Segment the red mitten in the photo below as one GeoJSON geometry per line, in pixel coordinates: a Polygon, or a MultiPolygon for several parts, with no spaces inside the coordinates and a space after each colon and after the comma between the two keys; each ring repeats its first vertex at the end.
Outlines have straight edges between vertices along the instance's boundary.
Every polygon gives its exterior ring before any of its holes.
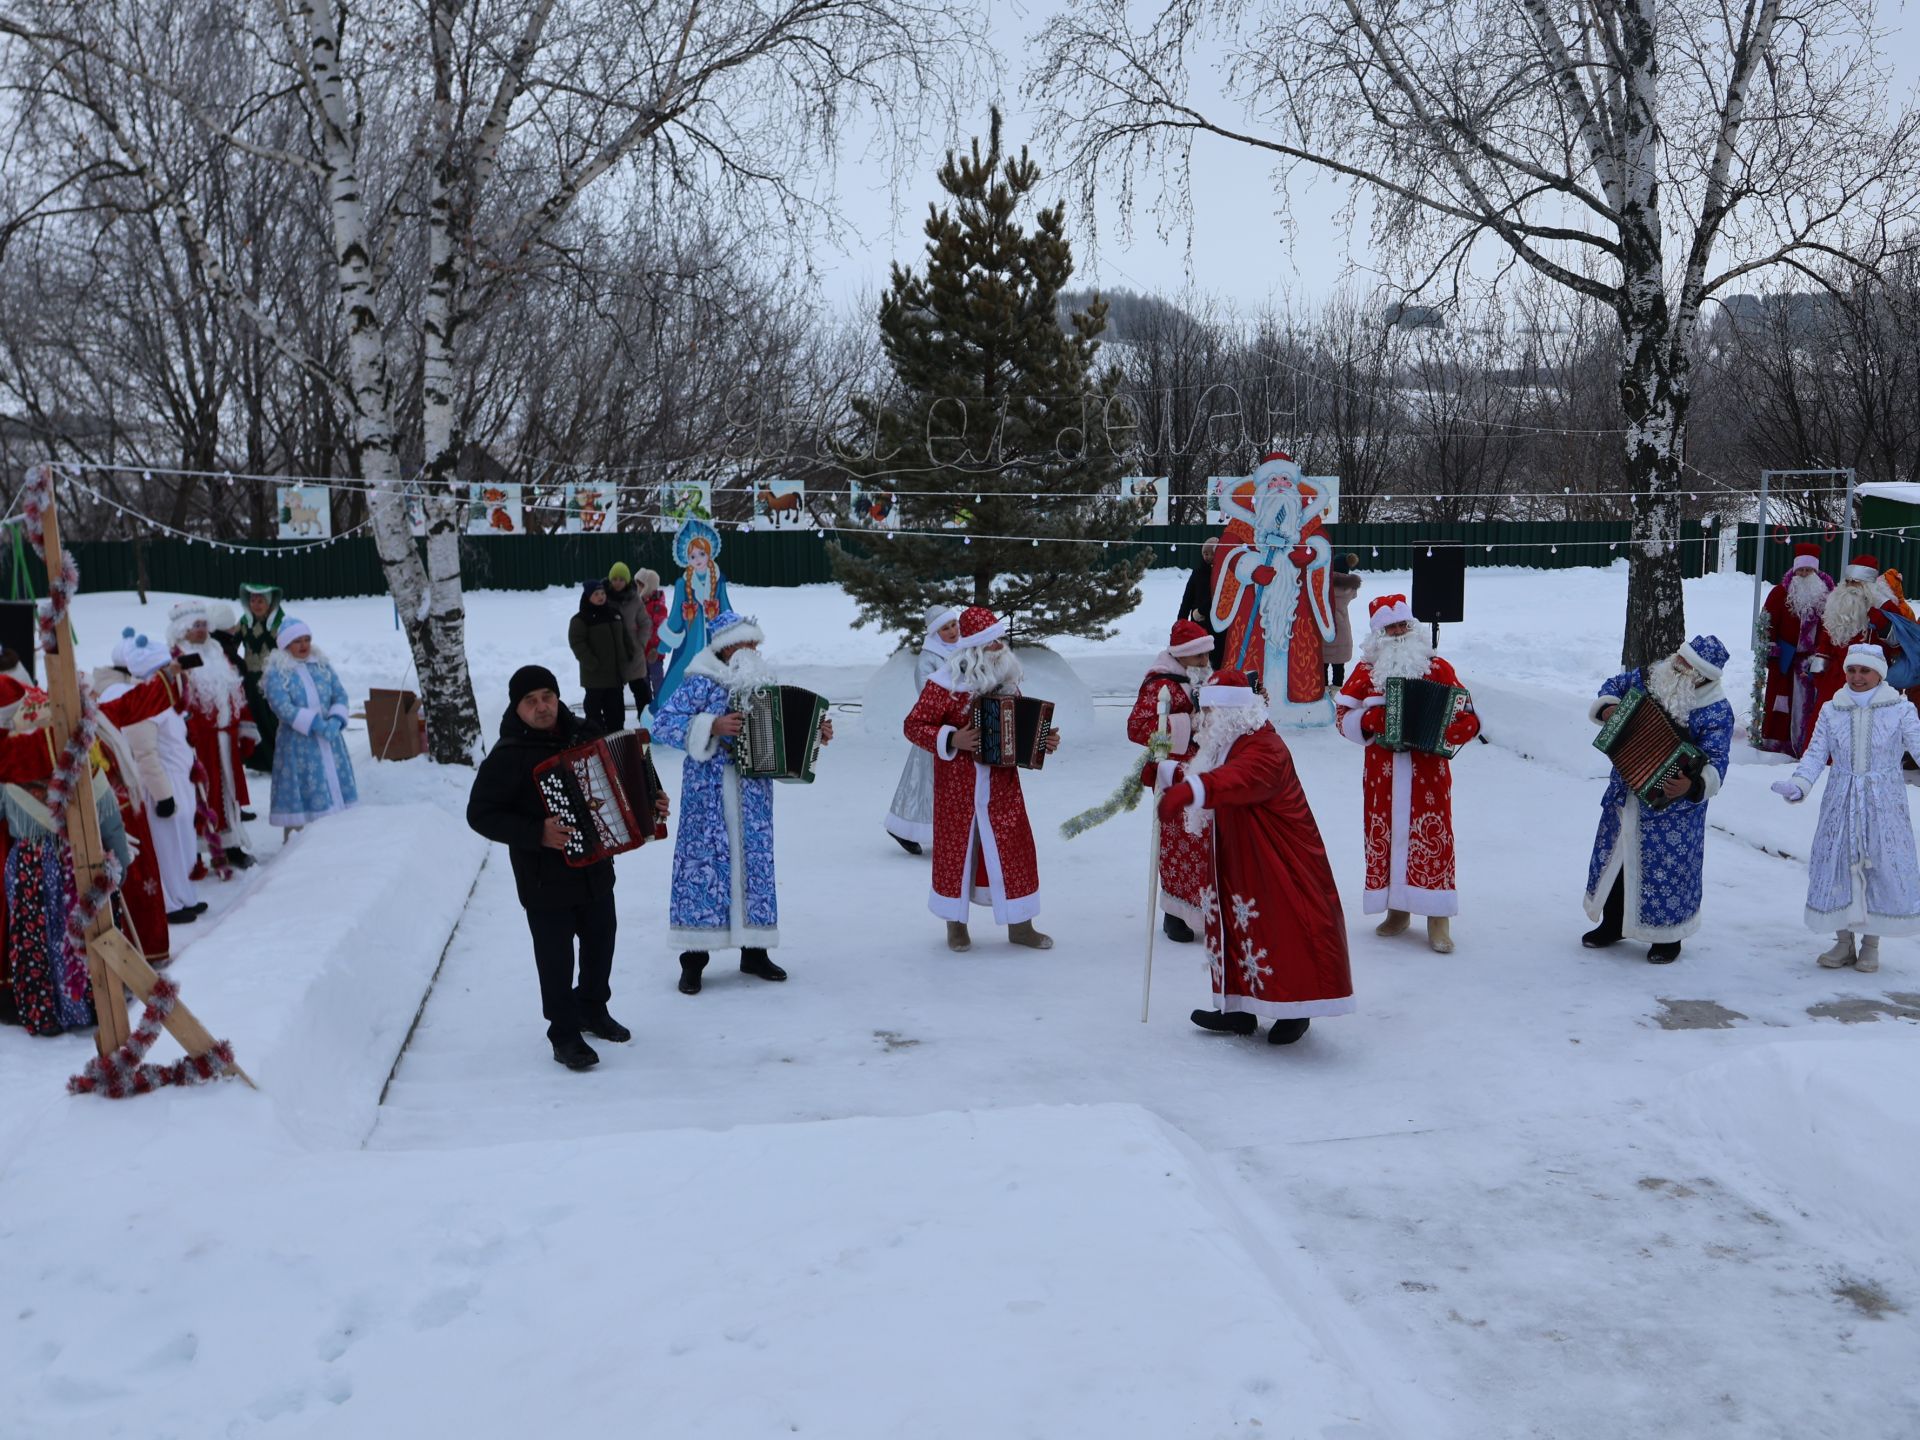
{"type": "Polygon", "coordinates": [[[1295,547],[1289,551],[1289,560],[1298,568],[1304,568],[1313,561],[1315,552],[1309,547],[1303,545],[1295,547]]]}
{"type": "Polygon", "coordinates": [[[1258,585],[1264,586],[1272,583],[1277,573],[1273,566],[1259,565],[1252,572],[1252,579],[1258,585]]]}
{"type": "Polygon", "coordinates": [[[253,755],[257,748],[257,742],[243,736],[238,739],[236,748],[240,759],[243,763],[253,755]]]}
{"type": "Polygon", "coordinates": [[[1459,713],[1448,727],[1445,735],[1446,743],[1457,747],[1465,745],[1472,741],[1480,732],[1480,723],[1475,713],[1469,708],[1459,713]]]}
{"type": "Polygon", "coordinates": [[[1177,820],[1181,814],[1193,801],[1196,795],[1190,782],[1181,781],[1168,789],[1161,797],[1158,804],[1158,815],[1163,822],[1171,823],[1177,820]]]}
{"type": "Polygon", "coordinates": [[[1364,735],[1377,736],[1384,734],[1386,727],[1386,715],[1384,706],[1373,706],[1363,710],[1360,719],[1360,727],[1364,735]]]}
{"type": "Polygon", "coordinates": [[[1156,784],[1159,761],[1149,759],[1144,762],[1140,777],[1140,785],[1150,789],[1156,784]]]}

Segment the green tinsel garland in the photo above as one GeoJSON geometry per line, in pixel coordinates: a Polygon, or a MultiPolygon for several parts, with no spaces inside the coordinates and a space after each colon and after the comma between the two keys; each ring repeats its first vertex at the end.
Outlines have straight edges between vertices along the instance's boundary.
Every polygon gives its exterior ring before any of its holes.
{"type": "Polygon", "coordinates": [[[1146,788],[1140,782],[1141,762],[1136,758],[1125,778],[1109,797],[1100,804],[1061,823],[1060,832],[1063,838],[1071,839],[1122,812],[1129,812],[1137,808],[1146,788]]]}
{"type": "Polygon", "coordinates": [[[1772,646],[1770,617],[1763,608],[1755,617],[1752,638],[1754,657],[1754,670],[1747,739],[1750,745],[1758,746],[1763,733],[1765,715],[1764,700],[1772,646]]]}

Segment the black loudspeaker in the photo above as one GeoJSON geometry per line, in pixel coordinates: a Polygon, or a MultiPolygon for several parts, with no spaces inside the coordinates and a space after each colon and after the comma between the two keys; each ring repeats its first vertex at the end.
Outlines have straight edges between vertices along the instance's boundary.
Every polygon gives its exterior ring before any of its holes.
{"type": "Polygon", "coordinates": [[[1432,623],[1461,623],[1464,619],[1464,579],[1466,564],[1466,548],[1456,544],[1433,544],[1416,547],[1413,553],[1411,609],[1416,620],[1432,623]]]}
{"type": "Polygon", "coordinates": [[[11,652],[31,676],[37,677],[36,662],[36,650],[38,605],[35,600],[19,601],[0,601],[0,650],[11,652]]]}

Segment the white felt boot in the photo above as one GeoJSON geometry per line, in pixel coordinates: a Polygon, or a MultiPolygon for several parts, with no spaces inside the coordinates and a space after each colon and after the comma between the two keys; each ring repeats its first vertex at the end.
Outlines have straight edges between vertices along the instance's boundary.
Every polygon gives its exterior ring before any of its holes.
{"type": "Polygon", "coordinates": [[[1878,953],[1879,937],[1869,935],[1861,937],[1855,967],[1861,973],[1873,973],[1879,970],[1879,958],[1878,953]]]}
{"type": "Polygon", "coordinates": [[[1825,968],[1841,968],[1855,963],[1855,957],[1852,931],[1842,930],[1837,933],[1836,943],[1828,950],[1818,957],[1818,964],[1825,968]]]}

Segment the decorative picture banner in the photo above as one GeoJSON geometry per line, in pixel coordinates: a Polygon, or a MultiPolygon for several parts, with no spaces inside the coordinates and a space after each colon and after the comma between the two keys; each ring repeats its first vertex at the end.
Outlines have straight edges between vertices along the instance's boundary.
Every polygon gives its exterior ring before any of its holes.
{"type": "Polygon", "coordinates": [[[524,535],[523,485],[489,482],[471,482],[468,487],[468,498],[466,532],[471,535],[524,535]]]}
{"type": "Polygon", "coordinates": [[[755,482],[753,486],[753,507],[751,528],[758,530],[804,529],[811,528],[811,520],[805,505],[806,488],[804,481],[773,479],[755,482]]]}
{"type": "Polygon", "coordinates": [[[563,532],[569,534],[611,533],[618,530],[619,491],[615,483],[570,483],[563,486],[564,509],[563,532]]]}
{"type": "Polygon", "coordinates": [[[667,483],[657,487],[653,507],[653,528],[663,531],[677,531],[687,519],[696,519],[710,523],[713,519],[712,502],[712,482],[707,480],[667,483]]]}
{"type": "Polygon", "coordinates": [[[892,529],[898,525],[897,505],[892,489],[884,482],[854,480],[849,482],[848,503],[848,516],[850,524],[876,529],[892,529]]]}
{"type": "Polygon", "coordinates": [[[309,540],[332,537],[330,493],[325,487],[306,485],[287,485],[279,488],[277,537],[283,540],[309,540]]]}
{"type": "Polygon", "coordinates": [[[1142,500],[1152,497],[1153,509],[1144,523],[1162,526],[1169,524],[1170,502],[1170,485],[1167,477],[1149,476],[1123,476],[1120,481],[1120,494],[1123,499],[1142,500]]]}

